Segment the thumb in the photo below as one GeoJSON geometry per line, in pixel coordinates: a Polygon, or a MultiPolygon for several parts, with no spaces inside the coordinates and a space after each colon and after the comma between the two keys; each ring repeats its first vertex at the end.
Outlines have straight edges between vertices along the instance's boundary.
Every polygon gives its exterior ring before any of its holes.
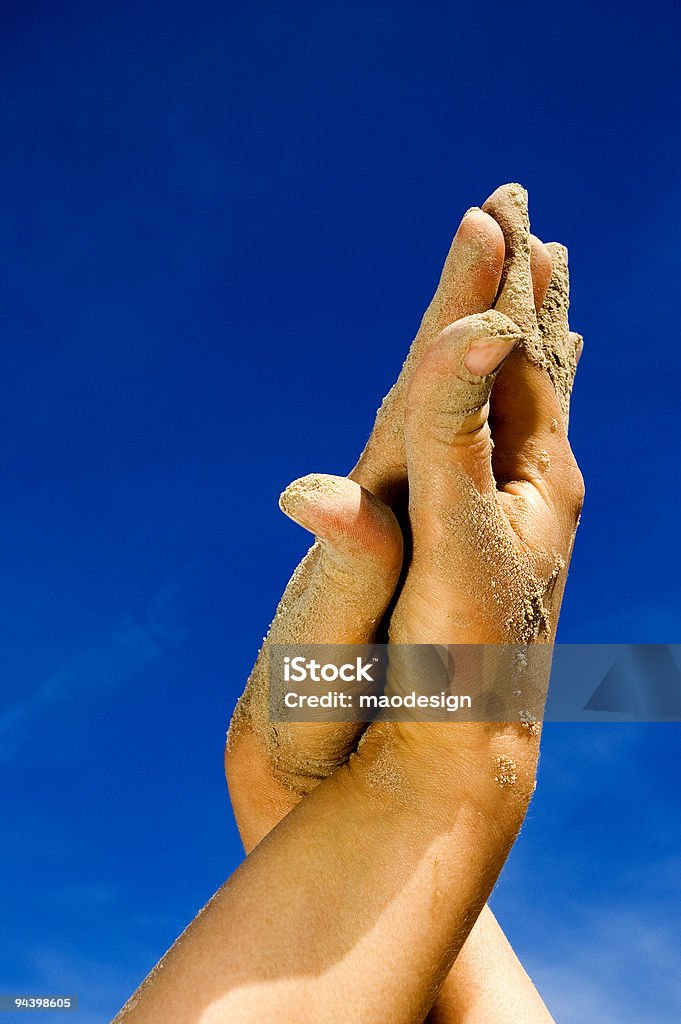
{"type": "Polygon", "coordinates": [[[295,570],[285,590],[246,687],[233,716],[228,735],[225,759],[227,775],[240,830],[249,848],[256,844],[282,816],[282,805],[289,809],[291,794],[304,795],[348,759],[364,727],[356,721],[274,721],[270,715],[269,653],[272,644],[336,645],[372,643],[396,587],[402,565],[402,533],[391,509],[352,479],[313,473],[291,483],[281,495],[280,506],[287,516],[316,535],[315,543],[295,570]],[[264,792],[251,780],[264,777],[264,792]],[[248,777],[249,787],[245,790],[238,781],[248,777]],[[266,796],[275,781],[274,797],[266,796]]]}
{"type": "MultiPolygon", "coordinates": [[[[402,535],[394,514],[390,508],[354,480],[324,474],[310,474],[291,483],[282,494],[279,501],[280,507],[287,516],[315,535],[320,552],[320,560],[325,580],[323,600],[326,622],[319,624],[325,637],[304,637],[311,642],[355,642],[346,637],[348,633],[367,632],[356,619],[356,606],[360,601],[371,614],[371,623],[383,613],[395,587],[402,563],[402,535]],[[335,614],[342,606],[353,606],[353,614],[338,621],[335,614]],[[344,637],[339,637],[339,627],[344,637]]],[[[304,632],[314,631],[313,624],[309,623],[304,632]]],[[[361,643],[367,639],[362,634],[361,643]]]]}
{"type": "Polygon", "coordinates": [[[306,793],[347,759],[364,727],[355,721],[272,721],[269,715],[269,648],[271,644],[345,645],[371,643],[394,592],[402,566],[402,533],[392,510],[350,478],[313,474],[295,481],[281,494],[280,505],[285,514],[316,536],[316,542],[295,571],[283,595],[229,732],[228,753],[235,748],[244,720],[258,736],[266,752],[270,770],[284,788],[298,794],[306,793]]]}
{"type": "Polygon", "coordinates": [[[479,493],[487,494],[495,489],[491,465],[491,438],[488,424],[489,398],[496,373],[506,357],[523,335],[517,325],[503,314],[493,310],[463,318],[446,328],[433,343],[416,370],[408,392],[405,420],[405,431],[411,508],[422,508],[424,491],[428,496],[427,503],[435,502],[451,505],[463,500],[473,486],[479,493]]]}

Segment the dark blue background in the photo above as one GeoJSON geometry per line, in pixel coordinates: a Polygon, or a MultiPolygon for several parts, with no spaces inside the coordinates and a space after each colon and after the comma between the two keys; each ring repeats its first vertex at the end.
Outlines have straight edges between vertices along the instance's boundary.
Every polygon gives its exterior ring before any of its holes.
{"type": "MultiPolygon", "coordinates": [[[[679,641],[678,308],[681,205],[677,5],[458,3],[138,3],[3,5],[2,51],[0,481],[2,850],[0,952],[2,991],[78,991],[83,1024],[105,1022],[241,857],[222,778],[222,746],[228,718],[286,578],[309,541],[275,507],[282,486],[307,471],[345,472],[354,461],[427,303],[460,215],[505,180],[529,187],[534,231],[571,247],[574,327],[587,336],[574,402],[572,438],[587,480],[588,496],[562,620],[564,641],[679,641]]],[[[548,726],[537,798],[496,894],[494,907],[561,1024],[669,1024],[679,1009],[679,729],[675,726],[548,726]]]]}

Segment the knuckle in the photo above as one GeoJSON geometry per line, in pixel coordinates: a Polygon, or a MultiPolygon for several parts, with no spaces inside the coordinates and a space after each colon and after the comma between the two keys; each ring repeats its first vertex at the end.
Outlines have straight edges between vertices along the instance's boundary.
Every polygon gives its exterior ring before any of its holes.
{"type": "Polygon", "coordinates": [[[557,456],[560,468],[556,478],[556,497],[574,520],[578,520],[581,513],[585,498],[585,480],[571,447],[566,437],[557,456]]]}
{"type": "Polygon", "coordinates": [[[581,512],[584,504],[586,491],[584,477],[574,457],[572,457],[568,468],[567,481],[565,491],[565,497],[569,504],[572,512],[576,519],[581,512]]]}
{"type": "Polygon", "coordinates": [[[412,421],[421,442],[444,446],[468,447],[477,443],[482,434],[488,435],[487,420],[489,409],[486,394],[479,397],[481,401],[470,404],[457,403],[450,395],[447,402],[423,404],[413,415],[412,421]]]}
{"type": "Polygon", "coordinates": [[[428,431],[433,440],[440,442],[445,445],[455,444],[461,446],[474,442],[485,421],[480,409],[465,411],[451,410],[439,410],[429,418],[428,431]]]}

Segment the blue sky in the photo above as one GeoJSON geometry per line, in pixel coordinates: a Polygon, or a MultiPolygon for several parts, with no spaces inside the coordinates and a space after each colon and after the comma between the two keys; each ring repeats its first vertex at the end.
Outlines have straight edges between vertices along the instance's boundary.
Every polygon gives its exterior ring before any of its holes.
{"type": "MultiPolygon", "coordinates": [[[[678,387],[681,359],[677,315],[681,221],[677,5],[378,3],[123,3],[6,5],[3,15],[0,271],[3,371],[0,377],[0,752],[3,873],[0,879],[0,985],[3,991],[60,989],[80,993],[82,1024],[104,1023],[241,857],[221,774],[225,726],[281,589],[308,539],[277,511],[277,495],[289,480],[308,471],[346,472],[354,461],[427,303],[459,216],[503,181],[519,180],[529,188],[534,231],[571,247],[574,327],[587,337],[574,401],[572,439],[586,476],[588,495],[561,624],[564,641],[679,642],[678,387]]],[[[679,726],[547,726],[538,794],[495,896],[496,911],[561,1023],[665,1024],[679,1016],[679,726]]]]}

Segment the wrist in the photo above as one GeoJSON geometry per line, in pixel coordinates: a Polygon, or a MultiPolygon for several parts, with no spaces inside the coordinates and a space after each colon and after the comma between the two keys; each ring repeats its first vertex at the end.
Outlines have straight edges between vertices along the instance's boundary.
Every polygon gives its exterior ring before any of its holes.
{"type": "Polygon", "coordinates": [[[490,831],[497,841],[511,843],[520,827],[535,788],[539,738],[514,723],[482,723],[386,722],[373,724],[365,733],[348,766],[354,783],[359,784],[367,799],[380,807],[406,815],[412,810],[421,827],[431,825],[440,833],[459,824],[462,816],[471,822],[476,831],[490,831]]]}

